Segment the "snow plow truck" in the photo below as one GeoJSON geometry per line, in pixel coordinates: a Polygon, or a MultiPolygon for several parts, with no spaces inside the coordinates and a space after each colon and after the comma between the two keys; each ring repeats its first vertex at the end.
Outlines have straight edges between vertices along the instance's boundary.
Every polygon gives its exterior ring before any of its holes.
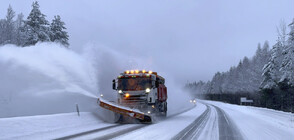
{"type": "Polygon", "coordinates": [[[98,99],[98,104],[102,107],[111,111],[115,112],[119,117],[118,122],[122,122],[124,118],[133,118],[138,120],[141,122],[152,122],[152,116],[166,116],[167,112],[167,88],[165,85],[165,79],[157,74],[157,72],[148,71],[144,70],[127,70],[119,75],[116,79],[113,79],[112,84],[113,90],[116,90],[117,94],[117,102],[115,103],[109,102],[102,99],[98,99]]]}

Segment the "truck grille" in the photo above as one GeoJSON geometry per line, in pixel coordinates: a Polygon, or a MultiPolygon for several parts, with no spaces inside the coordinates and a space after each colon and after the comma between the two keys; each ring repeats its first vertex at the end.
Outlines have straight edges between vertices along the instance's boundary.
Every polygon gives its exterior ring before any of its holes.
{"type": "Polygon", "coordinates": [[[123,98],[121,104],[122,102],[123,107],[124,106],[135,108],[142,108],[147,105],[147,99],[146,95],[131,95],[127,98],[123,98]]]}
{"type": "Polygon", "coordinates": [[[130,95],[130,97],[125,99],[126,100],[146,100],[146,96],[144,95],[130,95]]]}

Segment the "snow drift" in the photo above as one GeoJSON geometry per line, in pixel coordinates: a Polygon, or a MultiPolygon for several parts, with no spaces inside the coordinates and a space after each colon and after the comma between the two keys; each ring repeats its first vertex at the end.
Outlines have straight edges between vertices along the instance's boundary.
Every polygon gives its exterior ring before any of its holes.
{"type": "Polygon", "coordinates": [[[22,48],[11,45],[6,45],[0,48],[0,107],[0,117],[7,117],[27,115],[35,115],[56,113],[67,112],[71,112],[75,111],[75,105],[79,104],[81,111],[89,111],[95,108],[95,101],[98,97],[94,96],[98,89],[95,71],[90,62],[88,61],[80,55],[55,43],[43,43],[33,46],[22,48]]]}

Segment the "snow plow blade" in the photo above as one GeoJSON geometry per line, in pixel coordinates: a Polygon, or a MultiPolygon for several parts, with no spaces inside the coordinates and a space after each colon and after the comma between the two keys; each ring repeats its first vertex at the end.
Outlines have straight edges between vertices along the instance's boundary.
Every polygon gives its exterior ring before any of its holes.
{"type": "Polygon", "coordinates": [[[135,111],[129,108],[120,106],[110,102],[106,101],[103,100],[98,98],[97,102],[101,107],[116,113],[133,118],[137,119],[141,122],[147,123],[151,123],[152,121],[151,116],[147,115],[142,112],[138,111],[135,111]]]}

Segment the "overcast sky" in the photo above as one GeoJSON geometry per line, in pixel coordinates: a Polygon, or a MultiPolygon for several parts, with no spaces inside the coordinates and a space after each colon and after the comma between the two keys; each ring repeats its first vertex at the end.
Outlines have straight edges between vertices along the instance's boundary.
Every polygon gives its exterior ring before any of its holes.
{"type": "MultiPolygon", "coordinates": [[[[245,56],[253,57],[258,43],[267,40],[273,45],[276,39],[276,27],[283,18],[289,24],[294,16],[294,0],[184,0],[146,0],[144,1],[131,0],[38,0],[42,11],[50,22],[54,15],[60,15],[62,19],[66,24],[70,37],[71,48],[79,52],[85,45],[90,43],[102,45],[118,51],[127,56],[137,57],[152,63],[162,71],[167,71],[175,76],[180,82],[184,83],[188,81],[203,80],[210,80],[215,72],[228,70],[230,66],[236,65],[245,56]]],[[[31,9],[32,0],[0,0],[0,17],[4,19],[9,3],[17,13],[21,12],[27,17],[31,9]]]]}

